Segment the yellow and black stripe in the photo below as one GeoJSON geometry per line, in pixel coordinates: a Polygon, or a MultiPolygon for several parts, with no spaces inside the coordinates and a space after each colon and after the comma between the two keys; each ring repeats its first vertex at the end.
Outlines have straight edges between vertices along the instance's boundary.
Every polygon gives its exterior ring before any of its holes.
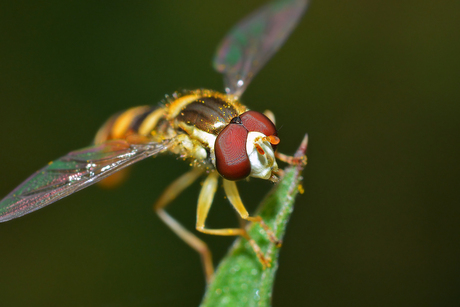
{"type": "Polygon", "coordinates": [[[94,140],[95,145],[111,139],[124,139],[128,135],[133,134],[137,134],[145,136],[149,136],[152,130],[154,130],[158,122],[164,115],[164,109],[158,106],[139,106],[118,113],[109,118],[98,131],[94,140]],[[155,118],[154,122],[151,118],[155,118]]]}
{"type": "Polygon", "coordinates": [[[179,132],[180,122],[192,126],[202,131],[216,135],[235,117],[248,110],[237,101],[229,98],[227,95],[212,91],[206,90],[192,91],[180,96],[175,94],[173,99],[169,99],[164,106],[142,106],[131,108],[116,114],[109,118],[105,124],[100,128],[96,135],[94,142],[98,144],[110,139],[123,139],[132,134],[137,134],[141,136],[150,137],[158,141],[174,136],[174,134],[179,132]]]}

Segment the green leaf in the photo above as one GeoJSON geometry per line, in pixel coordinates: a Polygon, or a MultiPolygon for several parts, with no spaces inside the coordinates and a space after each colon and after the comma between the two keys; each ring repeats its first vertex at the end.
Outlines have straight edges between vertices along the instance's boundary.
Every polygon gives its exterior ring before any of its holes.
{"type": "MultiPolygon", "coordinates": [[[[251,223],[248,228],[248,232],[260,247],[266,256],[272,259],[271,267],[264,269],[250,245],[244,238],[237,239],[225,258],[221,261],[215,274],[213,282],[209,284],[202,303],[201,307],[230,306],[270,306],[275,274],[278,268],[278,259],[280,248],[274,243],[269,241],[265,233],[257,223],[251,223]]],[[[267,224],[274,232],[278,239],[283,238],[288,220],[293,210],[294,200],[300,189],[302,165],[287,167],[283,177],[262,202],[259,208],[258,212],[267,224]]],[[[304,155],[307,144],[307,135],[304,139],[295,157],[300,157],[304,155]]]]}

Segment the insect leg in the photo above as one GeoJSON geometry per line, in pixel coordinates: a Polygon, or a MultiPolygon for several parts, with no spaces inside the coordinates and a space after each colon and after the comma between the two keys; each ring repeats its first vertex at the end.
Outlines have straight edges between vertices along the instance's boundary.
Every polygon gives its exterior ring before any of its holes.
{"type": "Polygon", "coordinates": [[[239,195],[235,181],[224,180],[224,189],[229,200],[232,205],[236,210],[242,219],[253,222],[256,222],[260,224],[262,228],[266,231],[267,235],[272,242],[277,244],[277,245],[281,246],[281,242],[277,239],[273,232],[263,220],[260,216],[250,217],[248,212],[244,206],[239,195]]]}
{"type": "Polygon", "coordinates": [[[270,260],[265,258],[256,242],[249,236],[244,228],[235,228],[215,229],[211,229],[205,228],[205,222],[214,197],[217,188],[217,184],[219,175],[215,172],[209,175],[206,179],[200,192],[198,203],[197,214],[197,220],[196,229],[201,232],[208,234],[214,235],[229,236],[234,236],[239,235],[243,237],[248,240],[263,266],[265,267],[270,266],[270,260]]]}
{"type": "Polygon", "coordinates": [[[211,229],[205,228],[205,222],[209,212],[216,190],[219,176],[217,172],[212,172],[206,179],[203,184],[198,200],[196,229],[201,232],[208,234],[214,235],[229,236],[235,236],[239,235],[243,236],[247,236],[246,231],[242,228],[233,228],[215,229],[211,229]]]}
{"type": "Polygon", "coordinates": [[[154,210],[166,225],[184,241],[191,247],[199,253],[201,258],[207,282],[209,283],[213,275],[214,271],[211,253],[205,242],[201,240],[192,233],[186,229],[176,220],[167,213],[164,208],[179,195],[182,191],[193,183],[204,171],[198,168],[194,168],[180,177],[170,184],[157,201],[154,206],[154,210]]]}
{"type": "Polygon", "coordinates": [[[300,157],[289,156],[278,152],[275,152],[275,157],[281,161],[282,161],[291,165],[306,165],[307,163],[307,158],[305,155],[300,157]]]}
{"type": "Polygon", "coordinates": [[[201,232],[208,234],[216,235],[227,236],[245,235],[245,230],[241,228],[210,229],[205,228],[205,222],[213,200],[217,187],[218,180],[219,176],[217,172],[212,172],[206,179],[203,184],[198,200],[196,229],[201,232]]]}
{"type": "MultiPolygon", "coordinates": [[[[235,181],[229,181],[224,179],[224,189],[229,200],[232,205],[236,210],[242,219],[253,222],[259,223],[266,233],[270,241],[275,243],[279,246],[281,246],[281,242],[277,239],[273,232],[263,220],[260,216],[250,217],[248,212],[244,206],[239,195],[235,181]]],[[[247,233],[245,233],[244,237],[246,237],[256,253],[259,259],[264,266],[270,266],[270,260],[265,258],[261,251],[259,247],[252,238],[251,239],[247,233]]]]}

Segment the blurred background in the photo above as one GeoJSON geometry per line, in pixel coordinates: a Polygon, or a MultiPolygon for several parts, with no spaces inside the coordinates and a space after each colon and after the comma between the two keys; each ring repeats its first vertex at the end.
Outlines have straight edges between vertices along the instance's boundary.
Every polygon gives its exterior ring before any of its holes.
{"type": "MultiPolygon", "coordinates": [[[[242,99],[252,110],[270,109],[276,114],[282,142],[279,150],[292,155],[305,133],[309,133],[308,165],[304,174],[305,193],[299,197],[285,237],[273,300],[273,306],[458,306],[460,302],[460,162],[460,88],[459,1],[313,1],[308,12],[286,44],[252,82],[242,99]]],[[[7,194],[32,173],[65,153],[89,145],[99,126],[113,113],[138,105],[155,104],[166,95],[181,89],[209,88],[222,90],[222,77],[212,69],[211,60],[217,44],[233,24],[266,1],[199,1],[13,1],[0,3],[0,198],[7,194]]],[[[23,218],[0,224],[0,296],[2,306],[198,306],[206,286],[198,256],[161,223],[150,207],[167,185],[188,169],[187,164],[167,155],[136,164],[129,180],[117,190],[104,190],[94,186],[23,218]]],[[[200,186],[198,182],[175,201],[168,211],[192,230],[194,226],[196,203],[200,186]]],[[[221,192],[216,198],[209,221],[211,228],[237,225],[235,216],[221,192]]],[[[253,211],[272,185],[260,180],[239,183],[244,203],[253,211]]],[[[234,239],[201,235],[208,242],[218,263],[234,239]]]]}

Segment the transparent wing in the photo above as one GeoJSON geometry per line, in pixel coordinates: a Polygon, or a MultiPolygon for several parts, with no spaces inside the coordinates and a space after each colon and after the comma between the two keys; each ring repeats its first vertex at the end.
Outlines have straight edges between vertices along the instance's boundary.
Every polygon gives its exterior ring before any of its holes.
{"type": "Polygon", "coordinates": [[[215,69],[224,75],[225,90],[229,94],[233,94],[240,97],[252,79],[257,73],[283,44],[298,22],[303,14],[308,4],[308,0],[278,0],[267,4],[245,18],[233,27],[221,43],[216,52],[213,64],[215,69]]]}
{"type": "Polygon", "coordinates": [[[131,144],[124,140],[112,140],[101,144],[71,152],[46,166],[31,176],[4,198],[0,203],[0,222],[8,221],[39,209],[99,181],[117,171],[127,166],[163,151],[167,149],[169,142],[157,143],[131,144]]]}

